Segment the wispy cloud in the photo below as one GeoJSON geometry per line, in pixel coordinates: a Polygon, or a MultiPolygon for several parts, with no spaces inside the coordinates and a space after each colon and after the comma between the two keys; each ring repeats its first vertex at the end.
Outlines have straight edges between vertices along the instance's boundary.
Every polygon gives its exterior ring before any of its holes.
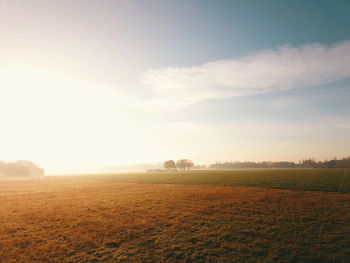
{"type": "Polygon", "coordinates": [[[275,50],[263,50],[241,58],[215,61],[189,67],[167,67],[147,70],[142,77],[143,84],[152,89],[155,95],[153,102],[165,108],[174,109],[196,103],[201,100],[244,96],[270,92],[276,90],[284,90],[316,86],[334,82],[350,76],[350,41],[344,41],[333,45],[313,44],[298,47],[282,46],[275,50]]]}

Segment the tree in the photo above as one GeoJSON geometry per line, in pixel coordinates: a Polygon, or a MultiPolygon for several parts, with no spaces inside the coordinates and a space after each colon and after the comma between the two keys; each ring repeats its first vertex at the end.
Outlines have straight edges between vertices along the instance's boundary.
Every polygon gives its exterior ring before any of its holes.
{"type": "Polygon", "coordinates": [[[176,170],[176,165],[174,161],[173,160],[169,160],[165,162],[164,163],[164,168],[168,169],[169,170],[176,170]]]}
{"type": "Polygon", "coordinates": [[[21,161],[12,162],[8,162],[0,161],[0,176],[11,177],[28,177],[43,176],[44,174],[44,169],[43,169],[32,162],[24,160],[19,160],[21,161]]]}
{"type": "Polygon", "coordinates": [[[191,160],[187,159],[180,159],[182,160],[178,160],[176,163],[176,167],[180,169],[181,170],[185,170],[187,167],[188,171],[192,166],[193,168],[194,164],[191,160]]]}
{"type": "Polygon", "coordinates": [[[194,164],[191,160],[187,159],[186,162],[186,166],[187,170],[188,170],[194,166],[194,164]]]}
{"type": "Polygon", "coordinates": [[[186,160],[184,159],[180,159],[182,160],[178,160],[176,163],[176,167],[181,170],[184,170],[186,166],[185,167],[186,160]]]}

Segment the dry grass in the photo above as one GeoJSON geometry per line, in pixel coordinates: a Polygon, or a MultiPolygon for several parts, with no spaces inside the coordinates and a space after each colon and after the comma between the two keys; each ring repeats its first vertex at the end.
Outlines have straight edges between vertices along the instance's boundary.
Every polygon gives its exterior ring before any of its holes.
{"type": "Polygon", "coordinates": [[[349,262],[350,254],[350,194],[270,189],[247,187],[233,187],[200,185],[180,185],[121,183],[116,182],[87,180],[83,178],[61,178],[35,181],[0,181],[0,262],[349,262]]]}

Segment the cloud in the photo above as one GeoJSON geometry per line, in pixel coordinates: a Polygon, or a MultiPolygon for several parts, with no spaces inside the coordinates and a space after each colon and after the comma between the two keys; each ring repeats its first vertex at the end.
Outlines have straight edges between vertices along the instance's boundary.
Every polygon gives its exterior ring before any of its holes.
{"type": "Polygon", "coordinates": [[[187,106],[202,100],[245,96],[270,92],[276,90],[284,90],[316,86],[334,82],[350,76],[350,41],[344,41],[333,45],[311,44],[298,47],[282,46],[275,50],[263,50],[241,58],[215,61],[189,67],[167,67],[147,70],[142,77],[142,83],[154,92],[153,102],[167,109],[174,109],[187,106]]]}

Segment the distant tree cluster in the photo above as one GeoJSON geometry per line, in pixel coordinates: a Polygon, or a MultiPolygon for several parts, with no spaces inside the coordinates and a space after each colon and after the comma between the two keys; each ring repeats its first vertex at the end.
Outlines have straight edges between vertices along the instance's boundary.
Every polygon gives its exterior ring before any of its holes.
{"type": "Polygon", "coordinates": [[[217,162],[208,166],[211,169],[231,169],[268,168],[350,168],[350,156],[342,159],[337,159],[322,161],[318,161],[318,162],[313,159],[307,159],[299,161],[298,163],[285,161],[283,162],[222,162],[224,163],[217,162]]]}
{"type": "Polygon", "coordinates": [[[165,168],[171,171],[177,171],[177,169],[182,170],[188,170],[194,166],[194,164],[191,160],[187,159],[180,159],[182,160],[178,160],[175,164],[175,161],[173,160],[169,160],[164,163],[164,168],[165,168]]]}
{"type": "Polygon", "coordinates": [[[332,160],[321,161],[317,162],[316,161],[312,159],[303,160],[297,164],[302,167],[321,168],[350,168],[350,156],[340,159],[338,159],[336,158],[332,160]]]}
{"type": "Polygon", "coordinates": [[[44,174],[44,169],[40,167],[33,163],[34,162],[23,160],[19,160],[21,161],[11,162],[0,161],[0,176],[7,177],[32,177],[43,176],[44,174]]]}
{"type": "Polygon", "coordinates": [[[258,168],[296,168],[296,163],[292,162],[284,161],[286,162],[241,162],[235,161],[237,162],[222,162],[224,163],[217,162],[213,164],[209,165],[209,167],[207,168],[214,169],[245,169],[249,168],[253,169],[258,168]]]}

